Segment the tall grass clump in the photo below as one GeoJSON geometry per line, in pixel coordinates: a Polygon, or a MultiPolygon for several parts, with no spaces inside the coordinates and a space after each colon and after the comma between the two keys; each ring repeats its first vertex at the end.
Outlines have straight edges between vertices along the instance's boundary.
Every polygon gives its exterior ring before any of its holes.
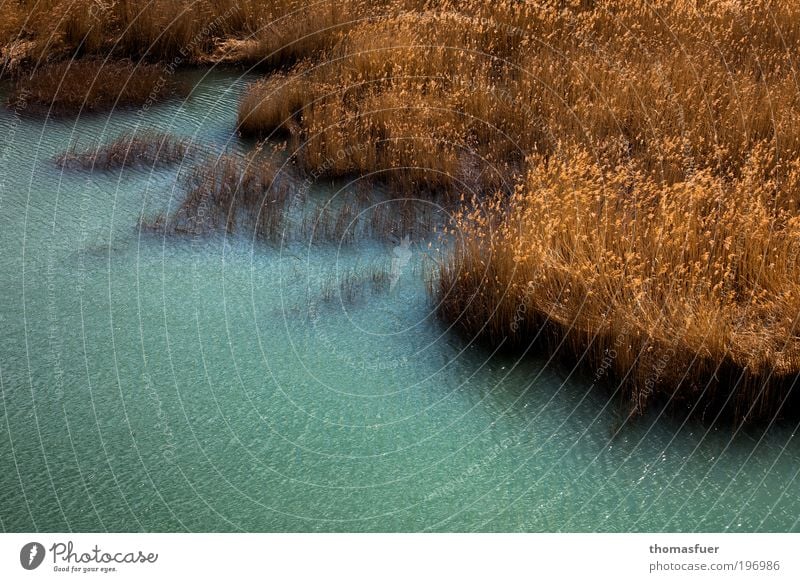
{"type": "Polygon", "coordinates": [[[243,157],[230,154],[218,156],[209,155],[201,159],[178,177],[180,198],[176,206],[168,212],[162,212],[152,217],[142,217],[139,224],[140,229],[165,235],[181,235],[204,236],[221,233],[231,234],[241,229],[254,239],[272,243],[280,243],[289,222],[289,214],[295,204],[302,201],[303,193],[296,188],[291,178],[281,171],[280,165],[272,155],[264,154],[258,147],[252,154],[243,157]]]}
{"type": "Polygon", "coordinates": [[[297,132],[297,123],[310,95],[307,86],[300,81],[299,73],[289,75],[276,74],[251,84],[240,101],[238,113],[238,123],[240,131],[245,135],[268,136],[278,136],[297,132]]]}
{"type": "MultiPolygon", "coordinates": [[[[323,167],[324,174],[331,177],[377,172],[402,188],[436,191],[447,190],[475,154],[475,132],[469,127],[482,122],[464,110],[461,100],[467,92],[454,90],[447,76],[481,79],[489,74],[490,64],[476,54],[493,47],[501,54],[510,50],[506,43],[493,44],[481,29],[480,19],[453,19],[445,10],[418,13],[400,11],[392,18],[364,20],[311,67],[306,66],[272,82],[255,83],[245,92],[240,109],[240,125],[259,134],[273,131],[277,124],[289,119],[299,123],[302,137],[296,154],[301,166],[313,172],[323,167]],[[286,99],[282,93],[289,90],[296,99],[286,99]]],[[[486,172],[486,178],[498,179],[499,169],[507,169],[514,163],[504,159],[495,171],[486,172]]],[[[480,152],[490,158],[491,143],[480,152]]]]}
{"type": "Polygon", "coordinates": [[[222,42],[217,48],[214,56],[223,62],[245,63],[268,68],[273,68],[298,62],[306,58],[319,56],[339,42],[351,29],[362,21],[381,13],[389,3],[384,0],[370,2],[363,0],[340,0],[336,2],[324,0],[315,2],[285,1],[262,3],[263,13],[260,26],[250,34],[243,37],[234,37],[222,42]]]}
{"type": "Polygon", "coordinates": [[[667,399],[686,407],[723,409],[744,420],[770,417],[798,402],[791,390],[800,368],[800,217],[796,208],[800,186],[800,159],[774,169],[768,144],[756,148],[738,175],[716,176],[704,169],[686,180],[667,185],[648,176],[634,163],[603,162],[587,151],[571,150],[562,157],[531,159],[527,178],[510,197],[500,196],[478,203],[454,222],[456,244],[448,261],[442,265],[435,288],[443,317],[490,341],[525,346],[534,343],[572,355],[594,369],[607,369],[621,379],[632,413],[643,412],[651,401],[667,399]]]}
{"type": "MultiPolygon", "coordinates": [[[[0,43],[4,51],[16,46],[19,59],[31,64],[82,56],[110,56],[158,61],[172,61],[177,58],[184,64],[209,61],[245,63],[267,67],[281,66],[321,52],[337,43],[349,28],[363,19],[396,9],[395,2],[355,0],[306,2],[301,0],[154,0],[144,3],[125,0],[17,0],[0,3],[0,43]]],[[[409,0],[398,4],[415,4],[409,0]]]]}
{"type": "Polygon", "coordinates": [[[45,65],[18,80],[8,100],[8,106],[15,107],[24,102],[26,112],[56,115],[71,115],[83,112],[96,112],[118,107],[130,107],[186,94],[186,88],[172,80],[160,66],[136,64],[130,61],[104,61],[97,59],[86,59],[45,65]]]}
{"type": "MultiPolygon", "coordinates": [[[[746,421],[786,412],[795,401],[790,388],[800,371],[795,319],[798,312],[797,230],[800,219],[800,102],[795,63],[800,50],[800,4],[786,0],[700,2],[696,0],[543,0],[538,2],[459,0],[398,0],[329,2],[200,0],[193,3],[154,0],[146,8],[128,1],[25,0],[13,5],[2,33],[5,51],[16,63],[111,53],[116,57],[246,63],[269,73],[246,89],[237,111],[241,133],[286,140],[290,160],[311,180],[367,175],[371,183],[384,182],[394,193],[464,202],[466,208],[449,230],[455,242],[433,285],[442,316],[470,332],[518,346],[538,342],[597,368],[599,362],[621,381],[633,414],[662,398],[704,410],[721,408],[746,421]]],[[[185,223],[207,199],[223,228],[233,228],[229,212],[262,214],[261,198],[272,188],[231,160],[199,168],[181,212],[185,223]]],[[[324,239],[347,237],[352,211],[345,206],[314,217],[324,239]]],[[[270,239],[285,226],[285,205],[257,223],[270,239]]],[[[377,216],[374,231],[408,228],[377,216]]],[[[58,86],[50,83],[37,99],[50,103],[58,86]]]]}
{"type": "Polygon", "coordinates": [[[288,185],[278,178],[278,166],[254,156],[243,158],[227,154],[217,158],[211,158],[193,167],[185,180],[186,193],[172,220],[173,228],[178,231],[200,234],[221,230],[232,233],[239,222],[244,222],[251,228],[261,228],[261,235],[275,236],[283,221],[290,192],[288,185]]]}

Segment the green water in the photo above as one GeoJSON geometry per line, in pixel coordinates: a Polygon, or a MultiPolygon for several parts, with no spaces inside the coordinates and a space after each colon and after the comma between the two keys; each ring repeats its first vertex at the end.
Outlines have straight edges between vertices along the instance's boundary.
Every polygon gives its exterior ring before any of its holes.
{"type": "MultiPolygon", "coordinates": [[[[605,389],[591,388],[586,376],[553,365],[540,353],[517,359],[459,339],[432,316],[422,275],[428,245],[415,241],[392,289],[347,300],[323,290],[348,273],[391,264],[396,241],[371,241],[341,248],[334,244],[273,246],[255,242],[247,234],[186,238],[142,234],[136,227],[141,213],[174,205],[180,197],[175,168],[99,172],[61,171],[51,159],[72,144],[111,138],[126,130],[154,128],[185,136],[218,152],[245,150],[234,133],[236,99],[247,79],[231,73],[187,73],[197,87],[188,101],[155,106],[145,117],[126,110],[103,116],[45,122],[0,110],[0,241],[2,268],[0,279],[0,526],[1,530],[144,531],[710,531],[800,531],[800,451],[793,423],[739,432],[651,415],[614,434],[617,413],[605,389]]],[[[336,194],[333,186],[316,184],[317,195],[336,194]]]]}

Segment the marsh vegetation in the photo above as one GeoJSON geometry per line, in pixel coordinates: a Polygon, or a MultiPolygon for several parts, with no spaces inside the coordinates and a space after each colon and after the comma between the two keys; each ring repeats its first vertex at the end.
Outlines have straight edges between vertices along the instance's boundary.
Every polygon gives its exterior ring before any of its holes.
{"type": "Polygon", "coordinates": [[[144,131],[135,133],[125,133],[107,143],[102,143],[86,149],[71,148],[56,157],[55,162],[58,167],[64,168],[92,170],[109,170],[136,166],[153,167],[171,165],[182,161],[194,149],[188,140],[177,138],[170,134],[163,132],[144,131]]]}
{"type": "MultiPolygon", "coordinates": [[[[727,411],[740,420],[767,418],[797,410],[792,386],[800,370],[800,110],[795,63],[800,46],[800,7],[789,1],[722,2],[668,1],[423,2],[403,1],[325,3],[309,6],[297,1],[180,3],[158,0],[143,11],[131,2],[110,3],[98,12],[90,2],[21,2],[3,6],[5,51],[20,63],[80,54],[82,60],[37,68],[17,86],[36,103],[51,103],[57,95],[64,109],[120,101],[119,87],[130,87],[122,103],[139,101],[158,76],[158,64],[112,69],[116,83],[90,83],[100,55],[158,61],[247,63],[264,72],[264,78],[249,85],[239,103],[237,127],[243,134],[283,140],[297,180],[359,177],[390,189],[395,197],[432,198],[457,211],[446,232],[453,242],[431,285],[441,316],[469,334],[522,347],[534,342],[596,369],[613,349],[610,370],[623,387],[630,414],[639,414],[658,398],[702,411],[727,411]]],[[[199,164],[187,179],[186,197],[176,212],[143,224],[175,232],[230,231],[244,224],[265,241],[281,241],[289,231],[319,240],[352,243],[366,229],[402,235],[421,219],[374,216],[363,222],[363,204],[346,202],[296,214],[307,198],[269,160],[220,157],[199,164]]]]}
{"type": "Polygon", "coordinates": [[[74,115],[135,106],[144,106],[173,97],[185,96],[189,90],[177,82],[158,65],[136,64],[129,60],[111,61],[94,59],[66,61],[39,66],[30,73],[20,76],[7,102],[10,107],[31,114],[58,116],[74,115]]]}

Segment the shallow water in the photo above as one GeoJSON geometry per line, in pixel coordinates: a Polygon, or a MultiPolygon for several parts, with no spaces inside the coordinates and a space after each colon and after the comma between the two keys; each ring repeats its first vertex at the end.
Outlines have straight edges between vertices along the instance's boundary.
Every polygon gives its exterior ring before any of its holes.
{"type": "MultiPolygon", "coordinates": [[[[132,111],[45,123],[6,109],[0,110],[0,249],[0,314],[3,332],[0,338],[0,526],[2,530],[217,531],[439,531],[800,531],[800,452],[793,424],[740,432],[651,416],[624,428],[613,438],[617,414],[607,391],[533,353],[520,360],[463,342],[432,316],[422,277],[429,251],[424,241],[413,241],[409,262],[400,261],[394,286],[344,299],[336,284],[351,273],[368,278],[372,268],[391,269],[397,241],[364,241],[351,247],[332,244],[272,246],[255,242],[246,234],[206,237],[165,237],[138,231],[139,216],[179,201],[175,167],[90,173],[57,169],[51,158],[73,144],[106,140],[126,130],[154,128],[185,136],[218,152],[246,150],[234,133],[236,99],[247,79],[231,72],[186,73],[198,85],[189,100],[155,106],[143,117],[132,111]]],[[[336,195],[335,186],[316,184],[316,196],[336,195]]]]}

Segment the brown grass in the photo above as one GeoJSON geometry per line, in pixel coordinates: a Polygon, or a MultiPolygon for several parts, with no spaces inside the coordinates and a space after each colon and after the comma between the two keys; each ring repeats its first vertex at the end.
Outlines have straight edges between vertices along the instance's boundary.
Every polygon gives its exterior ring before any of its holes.
{"type": "Polygon", "coordinates": [[[350,27],[361,19],[374,16],[384,10],[394,10],[387,1],[350,0],[306,2],[301,0],[197,0],[190,2],[179,0],[154,0],[144,3],[127,0],[19,0],[0,3],[0,45],[8,46],[21,39],[31,40],[25,54],[29,63],[72,56],[96,55],[165,61],[179,60],[184,64],[206,60],[244,62],[274,67],[318,53],[334,45],[350,27]]]}
{"type": "Polygon", "coordinates": [[[787,3],[760,2],[745,10],[720,7],[697,12],[686,2],[654,6],[638,1],[606,3],[596,10],[558,10],[511,2],[465,6],[442,2],[434,9],[365,22],[355,27],[314,66],[250,86],[242,102],[239,119],[246,131],[268,133],[289,120],[300,122],[302,137],[298,158],[307,168],[323,168],[331,176],[383,171],[406,187],[463,190],[466,170],[477,160],[484,171],[477,188],[507,187],[524,173],[524,159],[531,154],[552,154],[562,142],[637,156],[647,171],[658,172],[667,183],[683,179],[692,167],[709,166],[720,173],[738,169],[756,142],[774,140],[778,157],[790,160],[800,152],[800,109],[791,55],[800,48],[800,32],[793,25],[774,30],[765,22],[796,22],[800,11],[787,3]]]}
{"type": "MultiPolygon", "coordinates": [[[[713,402],[747,420],[778,413],[800,368],[795,319],[799,312],[797,259],[800,186],[800,103],[795,59],[800,52],[800,4],[786,0],[721,1],[679,0],[564,0],[483,2],[478,0],[423,2],[396,0],[309,5],[291,0],[241,3],[232,16],[216,21],[231,2],[206,0],[181,8],[161,0],[139,21],[133,3],[117,2],[95,25],[74,16],[53,18],[68,2],[45,2],[17,38],[35,44],[30,55],[109,50],[116,42],[121,55],[165,58],[186,52],[185,61],[206,59],[265,64],[282,72],[251,85],[239,105],[239,126],[245,134],[285,134],[297,166],[313,178],[364,175],[416,196],[440,192],[469,202],[467,212],[451,226],[457,240],[434,285],[444,317],[459,322],[467,332],[524,345],[538,338],[623,381],[632,412],[641,412],[658,394],[703,407],[713,402]]],[[[337,234],[336,219],[326,221],[337,234]]]]}
{"type": "Polygon", "coordinates": [[[185,194],[175,212],[167,218],[160,217],[147,226],[167,232],[200,235],[221,232],[233,233],[240,223],[249,229],[255,229],[259,236],[271,240],[278,238],[283,225],[292,190],[289,184],[279,176],[279,168],[273,161],[262,157],[257,153],[244,159],[227,154],[220,157],[211,156],[192,168],[184,179],[185,194]]]}
{"type": "Polygon", "coordinates": [[[384,0],[370,2],[363,0],[340,0],[336,2],[326,0],[319,2],[262,2],[266,13],[259,28],[243,39],[232,39],[220,44],[213,56],[224,62],[245,63],[273,68],[297,62],[305,58],[318,56],[341,40],[353,26],[383,10],[389,4],[384,0]]]}
{"type": "Polygon", "coordinates": [[[118,107],[128,107],[148,104],[186,93],[186,88],[174,82],[161,66],[136,64],[126,60],[104,62],[98,59],[88,59],[45,65],[19,80],[9,98],[8,106],[21,108],[30,113],[58,115],[71,115],[83,112],[95,112],[118,107]]]}
{"type": "Polygon", "coordinates": [[[779,414],[800,369],[797,316],[800,311],[797,264],[800,143],[800,103],[793,59],[800,46],[800,8],[789,2],[695,5],[695,3],[606,2],[596,9],[552,3],[550,9],[514,3],[456,5],[447,4],[357,26],[319,62],[280,79],[296,98],[288,111],[270,84],[253,84],[244,100],[257,103],[267,131],[289,118],[300,126],[297,156],[302,168],[329,176],[378,173],[404,191],[443,190],[477,195],[476,210],[453,225],[460,236],[434,290],[442,302],[441,314],[470,332],[520,345],[545,336],[550,349],[560,346],[595,369],[604,365],[623,382],[632,413],[639,413],[660,396],[715,411],[721,407],[744,421],[779,414]],[[479,202],[493,191],[501,192],[489,204],[479,202]]]}

